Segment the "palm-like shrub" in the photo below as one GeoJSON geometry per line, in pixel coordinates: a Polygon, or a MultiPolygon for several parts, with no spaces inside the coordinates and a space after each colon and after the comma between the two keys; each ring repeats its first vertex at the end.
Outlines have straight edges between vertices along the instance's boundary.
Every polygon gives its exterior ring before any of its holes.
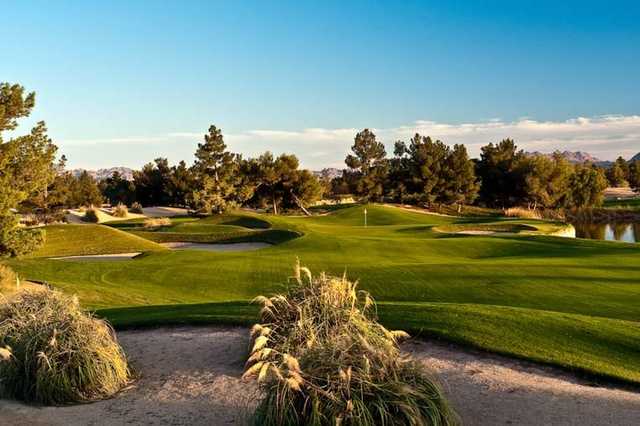
{"type": "Polygon", "coordinates": [[[355,284],[343,277],[339,278],[323,274],[313,278],[308,269],[297,266],[294,283],[285,295],[256,299],[262,304],[261,323],[252,328],[252,349],[244,377],[256,376],[266,395],[254,415],[255,424],[268,425],[447,425],[457,424],[457,418],[448,405],[439,388],[419,363],[401,356],[397,340],[407,336],[403,331],[389,331],[375,320],[375,303],[366,292],[358,291],[355,284]]]}
{"type": "Polygon", "coordinates": [[[59,404],[100,399],[112,396],[128,383],[130,376],[126,358],[109,324],[91,316],[80,309],[77,298],[67,296],[55,290],[22,290],[0,304],[0,397],[6,397],[44,404],[59,404]]]}
{"type": "Polygon", "coordinates": [[[138,214],[143,214],[143,209],[142,205],[138,202],[133,202],[129,210],[130,212],[138,214]]]}
{"type": "Polygon", "coordinates": [[[113,216],[115,217],[122,218],[127,217],[128,213],[128,210],[125,204],[119,203],[113,210],[113,216]]]}

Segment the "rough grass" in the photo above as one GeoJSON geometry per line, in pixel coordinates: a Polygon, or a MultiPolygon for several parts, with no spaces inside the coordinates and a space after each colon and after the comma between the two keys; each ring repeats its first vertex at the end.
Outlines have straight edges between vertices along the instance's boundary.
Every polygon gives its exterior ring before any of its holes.
{"type": "MultiPolygon", "coordinates": [[[[640,322],[640,245],[521,234],[498,234],[490,236],[464,236],[434,232],[433,226],[497,222],[496,218],[457,218],[409,212],[398,208],[368,205],[369,227],[363,227],[363,206],[344,207],[326,216],[305,218],[258,216],[270,223],[273,231],[302,235],[266,250],[220,253],[196,251],[155,251],[131,261],[115,262],[66,262],[61,269],[59,261],[40,259],[10,260],[10,265],[26,279],[46,281],[62,289],[78,294],[84,305],[92,309],[119,309],[101,311],[118,326],[172,322],[215,322],[246,323],[251,311],[236,306],[259,295],[282,291],[281,280],[297,256],[313,269],[361,277],[361,287],[377,299],[383,324],[412,331],[423,329],[429,331],[439,318],[447,318],[449,325],[429,334],[491,350],[640,383],[640,354],[627,345],[637,336],[637,329],[626,325],[640,322]],[[618,324],[610,342],[598,331],[605,324],[618,324]],[[411,327],[403,325],[407,312],[425,312],[412,319],[411,327]],[[460,315],[460,308],[475,307],[468,315],[460,315]],[[534,317],[542,311],[540,324],[534,317]],[[586,316],[593,321],[578,321],[586,316]]],[[[84,245],[73,242],[78,237],[72,227],[65,237],[65,255],[82,254],[84,245]]],[[[552,222],[518,220],[539,227],[556,225],[552,222]]],[[[110,238],[90,238],[97,246],[109,244],[110,238]]],[[[44,249],[60,244],[49,237],[44,249]]]]}
{"type": "Polygon", "coordinates": [[[285,293],[268,298],[260,297],[256,299],[262,304],[261,322],[252,328],[252,348],[244,377],[256,377],[264,392],[264,397],[257,410],[253,420],[256,425],[396,425],[450,425],[458,422],[441,391],[419,363],[401,357],[397,341],[407,336],[405,332],[388,330],[376,322],[375,305],[368,293],[357,291],[355,284],[347,280],[322,274],[314,279],[308,269],[296,266],[293,285],[285,293]]]}
{"type": "Polygon", "coordinates": [[[85,314],[80,308],[77,300],[54,290],[22,290],[0,304],[0,396],[41,404],[52,405],[95,400],[112,396],[129,382],[129,371],[126,358],[108,323],[85,314]]]}

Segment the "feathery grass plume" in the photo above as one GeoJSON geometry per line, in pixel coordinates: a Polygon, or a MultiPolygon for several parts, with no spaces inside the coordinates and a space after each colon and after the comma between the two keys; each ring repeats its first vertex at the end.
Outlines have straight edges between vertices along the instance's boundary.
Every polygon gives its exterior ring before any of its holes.
{"type": "Polygon", "coordinates": [[[144,224],[144,228],[156,228],[168,226],[171,226],[171,221],[170,219],[165,217],[166,218],[149,218],[145,219],[144,224]]]}
{"type": "Polygon", "coordinates": [[[76,299],[53,290],[42,289],[38,290],[23,290],[0,303],[0,382],[0,396],[49,405],[53,405],[101,399],[112,396],[130,382],[130,373],[125,355],[117,341],[111,325],[82,311],[76,299]]]}
{"type": "Polygon", "coordinates": [[[505,210],[504,215],[508,217],[514,217],[526,219],[536,219],[538,220],[543,219],[542,214],[538,210],[532,209],[528,209],[520,207],[513,207],[505,210]]]}
{"type": "Polygon", "coordinates": [[[357,290],[357,285],[344,277],[335,277],[324,274],[314,277],[309,270],[297,264],[287,294],[256,298],[255,302],[262,304],[261,323],[251,328],[252,348],[244,377],[256,377],[265,395],[254,415],[255,425],[363,425],[453,425],[458,423],[457,417],[450,408],[439,387],[419,363],[400,355],[397,341],[409,336],[401,331],[389,331],[376,321],[375,303],[368,293],[357,290]]]}
{"type": "Polygon", "coordinates": [[[16,290],[19,285],[19,281],[15,273],[10,267],[0,263],[0,293],[4,293],[7,294],[16,290]]]}
{"type": "Polygon", "coordinates": [[[112,216],[116,217],[121,218],[127,217],[128,213],[128,211],[127,207],[123,203],[119,203],[113,210],[112,216]]]}

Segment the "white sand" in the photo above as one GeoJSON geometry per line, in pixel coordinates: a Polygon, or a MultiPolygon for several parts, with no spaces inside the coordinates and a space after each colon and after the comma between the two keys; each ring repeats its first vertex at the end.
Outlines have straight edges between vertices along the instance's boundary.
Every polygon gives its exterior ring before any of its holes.
{"type": "Polygon", "coordinates": [[[454,232],[455,234],[470,235],[492,235],[496,233],[494,231],[482,230],[462,230],[464,231],[454,232]]]}
{"type": "Polygon", "coordinates": [[[188,215],[189,211],[183,208],[169,207],[162,207],[159,206],[155,207],[147,207],[142,209],[144,216],[151,217],[166,217],[183,216],[188,215]]]}
{"type": "MultiPolygon", "coordinates": [[[[240,381],[248,346],[248,331],[243,328],[208,326],[169,328],[119,332],[119,338],[140,378],[133,387],[110,400],[77,406],[33,408],[16,402],[0,400],[0,424],[15,425],[117,425],[128,424],[163,425],[243,425],[257,403],[258,395],[254,383],[240,381]]],[[[439,343],[416,341],[403,344],[403,350],[421,360],[442,383],[453,405],[466,425],[637,425],[640,418],[640,392],[623,388],[597,387],[559,370],[439,343]]]]}
{"type": "Polygon", "coordinates": [[[247,251],[252,250],[256,250],[273,246],[271,244],[259,242],[243,243],[201,243],[179,242],[170,242],[168,243],[161,243],[163,246],[173,250],[198,250],[222,252],[247,251]]]}
{"type": "Polygon", "coordinates": [[[57,260],[73,260],[96,261],[109,261],[128,260],[133,258],[141,254],[140,252],[133,252],[129,253],[106,254],[96,255],[79,255],[75,256],[55,257],[50,259],[57,260]]]}

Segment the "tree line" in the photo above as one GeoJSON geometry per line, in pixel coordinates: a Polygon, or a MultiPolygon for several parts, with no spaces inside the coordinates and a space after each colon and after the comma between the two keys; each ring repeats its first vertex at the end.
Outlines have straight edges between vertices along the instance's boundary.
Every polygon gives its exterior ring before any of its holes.
{"type": "MultiPolygon", "coordinates": [[[[529,154],[518,148],[513,140],[505,139],[495,144],[491,143],[482,147],[479,159],[470,159],[464,145],[449,146],[439,140],[417,134],[408,142],[400,141],[395,143],[393,156],[388,157],[384,146],[371,130],[365,129],[356,135],[350,154],[344,159],[347,167],[341,176],[331,182],[332,191],[337,194],[353,194],[369,201],[387,201],[430,206],[436,204],[477,204],[501,209],[516,206],[551,209],[576,208],[598,206],[603,202],[603,192],[608,185],[607,174],[612,172],[592,164],[571,164],[558,152],[551,155],[529,154]]],[[[625,178],[635,190],[640,190],[640,160],[629,164],[625,161],[625,178]]],[[[620,161],[613,165],[620,167],[620,161]]]]}
{"type": "Polygon", "coordinates": [[[143,206],[166,205],[186,207],[205,214],[221,213],[228,209],[244,206],[259,208],[269,208],[276,214],[282,210],[303,209],[322,197],[323,188],[318,179],[311,171],[300,168],[297,156],[290,154],[282,154],[276,157],[270,152],[266,152],[255,158],[245,158],[228,150],[220,129],[213,124],[195,151],[195,161],[190,167],[183,161],[171,167],[166,158],[158,158],[133,173],[133,181],[127,181],[117,173],[101,182],[100,189],[110,204],[140,202],[143,206]]]}
{"type": "Polygon", "coordinates": [[[592,164],[571,164],[558,153],[549,156],[528,154],[517,148],[514,140],[508,139],[482,146],[479,159],[470,159],[464,144],[449,146],[439,140],[417,134],[408,141],[396,141],[391,157],[373,131],[365,129],[357,134],[341,175],[332,179],[315,176],[311,171],[301,168],[296,155],[264,153],[254,158],[246,158],[228,149],[221,130],[212,124],[197,147],[193,164],[170,165],[166,158],[158,158],[134,172],[132,182],[117,173],[97,183],[86,171],[77,176],[65,170],[66,157],[57,158],[57,148],[48,136],[45,122],[38,122],[28,134],[3,140],[3,132],[16,130],[19,118],[28,117],[35,104],[35,94],[26,92],[21,85],[0,83],[0,255],[27,252],[42,241],[42,233],[37,229],[18,227],[18,212],[38,212],[48,217],[57,217],[64,209],[84,206],[99,205],[105,200],[113,204],[171,205],[185,207],[204,214],[218,213],[240,206],[268,209],[276,214],[284,210],[300,209],[308,213],[306,207],[324,197],[339,197],[348,193],[362,201],[385,201],[429,206],[474,204],[502,208],[517,206],[551,209],[590,207],[602,204],[603,191],[609,184],[616,186],[628,184],[640,193],[640,161],[628,162],[620,158],[607,170],[592,164]]]}

